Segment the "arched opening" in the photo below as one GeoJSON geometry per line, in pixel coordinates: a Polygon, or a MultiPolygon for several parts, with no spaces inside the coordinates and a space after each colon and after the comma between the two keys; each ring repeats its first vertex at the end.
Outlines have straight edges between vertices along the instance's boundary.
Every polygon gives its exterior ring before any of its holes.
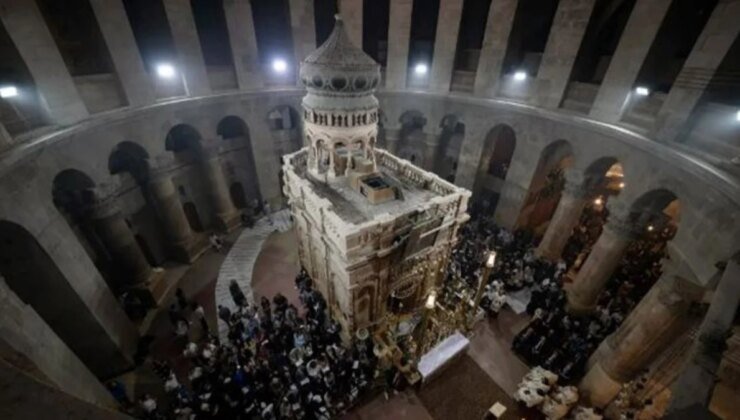
{"type": "Polygon", "coordinates": [[[136,143],[128,141],[125,141],[118,144],[111,153],[108,160],[108,167],[110,174],[114,175],[127,173],[139,184],[143,184],[148,178],[150,173],[149,160],[149,155],[143,147],[136,143]]]}
{"type": "Polygon", "coordinates": [[[500,124],[491,129],[486,136],[480,157],[473,190],[476,210],[490,214],[495,210],[516,146],[516,135],[513,129],[505,124],[500,124]]]}
{"type": "Polygon", "coordinates": [[[254,155],[249,128],[245,122],[241,118],[234,116],[227,116],[220,121],[217,127],[217,133],[226,143],[222,157],[227,168],[227,176],[234,182],[238,182],[241,186],[246,202],[253,200],[261,202],[261,196],[259,191],[259,187],[254,155]]]}
{"type": "Polygon", "coordinates": [[[0,220],[0,274],[5,280],[8,286],[21,300],[32,308],[56,334],[80,359],[92,372],[101,377],[110,375],[110,361],[114,356],[108,354],[98,345],[106,334],[97,323],[93,315],[48,253],[32,234],[23,227],[12,222],[0,220]]]}
{"type": "Polygon", "coordinates": [[[545,231],[558,205],[565,182],[564,175],[564,170],[572,165],[573,157],[572,148],[569,142],[565,140],[558,140],[545,147],[542,151],[517,223],[517,227],[533,232],[535,236],[541,236],[545,231]]]}
{"type": "Polygon", "coordinates": [[[583,188],[588,191],[588,200],[579,219],[578,223],[574,228],[563,250],[562,258],[573,271],[577,271],[588,256],[601,233],[609,215],[607,204],[611,197],[619,195],[625,185],[623,181],[624,174],[622,165],[614,157],[604,157],[595,161],[586,169],[583,188]]]}
{"type": "Polygon", "coordinates": [[[166,137],[165,149],[174,153],[176,159],[188,162],[196,160],[202,152],[201,137],[200,133],[193,127],[187,124],[180,124],[173,127],[168,133],[166,137]]]}
{"type": "Polygon", "coordinates": [[[268,113],[268,125],[275,140],[278,156],[280,156],[294,152],[298,150],[303,146],[302,133],[300,114],[293,108],[287,105],[282,105],[277,107],[268,113]]]}
{"type": "Polygon", "coordinates": [[[240,182],[235,182],[231,184],[229,191],[231,199],[235,207],[239,209],[244,209],[248,207],[246,195],[243,187],[240,182]]]}
{"type": "Polygon", "coordinates": [[[426,118],[418,111],[407,111],[400,117],[399,121],[401,125],[397,147],[397,155],[402,158],[414,163],[424,164],[420,158],[424,156],[425,141],[426,136],[423,130],[427,122],[426,118]]]}
{"type": "Polygon", "coordinates": [[[449,180],[454,181],[455,174],[460,151],[465,134],[465,126],[456,115],[447,115],[442,120],[440,124],[441,132],[434,158],[434,162],[432,170],[441,177],[449,180]]]}
{"type": "Polygon", "coordinates": [[[185,213],[189,225],[192,230],[196,232],[203,232],[204,230],[202,222],[197,209],[194,203],[190,202],[183,203],[183,209],[185,213]]]}

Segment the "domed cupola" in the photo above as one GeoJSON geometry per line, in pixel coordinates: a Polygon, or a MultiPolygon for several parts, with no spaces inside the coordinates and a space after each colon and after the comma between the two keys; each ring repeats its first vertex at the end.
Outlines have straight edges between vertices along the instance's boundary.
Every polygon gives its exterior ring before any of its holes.
{"type": "Polygon", "coordinates": [[[340,16],[336,15],[336,21],[334,29],[328,39],[315,51],[306,58],[301,65],[300,74],[301,81],[310,93],[334,95],[353,95],[373,92],[380,82],[380,66],[369,56],[352,44],[344,28],[344,24],[340,16]]]}

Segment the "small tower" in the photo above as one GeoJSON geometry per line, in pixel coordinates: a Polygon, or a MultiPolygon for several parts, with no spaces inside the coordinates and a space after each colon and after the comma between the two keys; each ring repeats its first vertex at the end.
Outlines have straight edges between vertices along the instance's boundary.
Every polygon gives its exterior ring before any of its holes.
{"type": "Polygon", "coordinates": [[[327,181],[354,174],[358,176],[373,173],[376,169],[374,149],[377,137],[378,108],[379,104],[374,92],[380,81],[380,66],[370,57],[351,43],[340,16],[336,15],[336,23],[333,31],[325,43],[305,59],[301,66],[300,77],[308,92],[302,103],[304,114],[304,135],[310,148],[308,158],[308,171],[317,179],[327,181]]]}

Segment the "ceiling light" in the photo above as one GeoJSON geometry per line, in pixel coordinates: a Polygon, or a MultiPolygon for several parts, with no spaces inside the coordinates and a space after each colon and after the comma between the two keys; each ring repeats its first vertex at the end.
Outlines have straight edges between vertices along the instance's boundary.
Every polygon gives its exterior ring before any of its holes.
{"type": "Polygon", "coordinates": [[[18,95],[18,89],[14,86],[2,86],[4,87],[0,87],[0,97],[3,98],[9,98],[14,97],[18,95]]]}
{"type": "Polygon", "coordinates": [[[173,65],[167,63],[163,63],[158,65],[157,64],[156,71],[159,77],[166,79],[170,79],[174,77],[176,73],[174,66],[173,65]]]}
{"type": "Polygon", "coordinates": [[[288,66],[287,62],[283,59],[278,58],[278,59],[273,60],[272,65],[273,70],[277,73],[280,74],[284,74],[287,70],[288,66]]]}
{"type": "Polygon", "coordinates": [[[514,80],[519,81],[523,81],[527,79],[527,73],[524,71],[518,71],[514,73],[514,80]]]}
{"type": "Polygon", "coordinates": [[[636,94],[642,96],[648,96],[650,92],[650,91],[647,87],[641,86],[640,86],[635,89],[636,94]]]}
{"type": "Polygon", "coordinates": [[[740,121],[740,110],[739,110],[736,115],[736,120],[739,121],[740,121]]]}
{"type": "Polygon", "coordinates": [[[419,76],[426,75],[428,72],[428,67],[426,64],[420,63],[415,66],[414,71],[416,75],[421,75],[419,76]]]}

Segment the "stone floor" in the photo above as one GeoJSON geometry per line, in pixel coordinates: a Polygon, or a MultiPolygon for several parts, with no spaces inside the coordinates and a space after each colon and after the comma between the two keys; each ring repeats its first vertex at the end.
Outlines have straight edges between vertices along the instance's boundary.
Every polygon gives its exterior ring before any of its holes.
{"type": "MultiPolygon", "coordinates": [[[[450,366],[441,377],[432,381],[419,391],[409,390],[387,399],[381,394],[360,405],[342,417],[343,420],[395,419],[402,420],[449,420],[482,418],[486,408],[499,400],[510,409],[505,418],[533,418],[532,414],[520,412],[511,399],[517,383],[528,369],[509,349],[512,338],[527,323],[527,317],[506,309],[495,319],[483,320],[476,325],[467,355],[450,366]]],[[[288,218],[276,219],[274,226],[262,221],[252,229],[241,230],[228,236],[222,254],[211,250],[189,267],[182,277],[180,284],[188,298],[198,301],[206,311],[211,330],[217,327],[216,305],[218,301],[233,305],[228,290],[228,279],[237,277],[244,290],[258,299],[262,296],[270,297],[279,292],[297,303],[297,297],[293,280],[299,269],[296,241],[288,218]],[[226,293],[218,286],[222,283],[226,285],[226,293]],[[242,283],[250,279],[246,287],[242,283]]],[[[175,339],[166,310],[162,310],[152,321],[149,332],[153,337],[151,349],[153,358],[164,358],[175,361],[174,368],[182,383],[187,383],[184,362],[180,352],[183,345],[175,339]]],[[[151,358],[133,373],[124,377],[132,395],[138,396],[147,391],[163,399],[162,382],[152,373],[151,358]]],[[[203,333],[194,322],[190,336],[195,339],[203,333]]]]}

